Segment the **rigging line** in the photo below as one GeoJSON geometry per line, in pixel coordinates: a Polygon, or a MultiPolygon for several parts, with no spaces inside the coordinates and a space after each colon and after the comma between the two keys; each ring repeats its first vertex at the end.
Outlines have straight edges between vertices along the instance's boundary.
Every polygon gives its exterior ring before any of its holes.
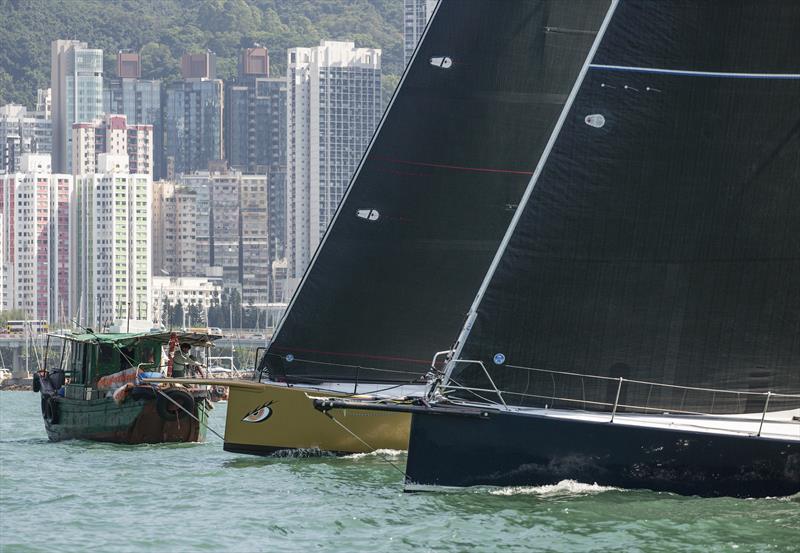
{"type": "MultiPolygon", "coordinates": [[[[800,394],[790,394],[771,392],[756,392],[743,390],[729,390],[714,388],[696,387],[654,382],[623,378],[623,382],[645,385],[665,387],[686,390],[749,395],[760,396],[764,396],[769,393],[774,397],[781,397],[800,398],[800,394]]],[[[505,364],[501,366],[521,370],[554,374],[576,377],[582,377],[611,381],[618,381],[619,377],[611,377],[605,376],[544,369],[523,366],[510,364],[505,364]]],[[[463,362],[475,362],[470,360],[459,360],[463,362]]]]}
{"type": "Polygon", "coordinates": [[[675,75],[697,77],[739,78],[758,79],[795,80],[800,79],[800,74],[778,73],[756,73],[734,72],[706,71],[683,70],[658,68],[612,65],[600,64],[590,64],[591,69],[599,69],[615,71],[642,73],[675,75]]]}
{"type": "MultiPolygon", "coordinates": [[[[280,350],[288,352],[297,352],[314,353],[326,355],[358,357],[368,359],[390,361],[402,361],[412,363],[429,365],[430,360],[392,356],[386,356],[364,353],[342,352],[328,351],[305,348],[294,347],[273,345],[270,349],[280,350]]],[[[268,351],[266,355],[281,355],[268,351]]]]}
{"type": "Polygon", "coordinates": [[[366,442],[335,418],[327,412],[323,413],[331,420],[366,447],[372,452],[377,454],[382,459],[397,471],[403,475],[404,479],[407,479],[407,474],[395,464],[388,459],[388,457],[366,442]]]}
{"type": "Polygon", "coordinates": [[[153,388],[155,391],[167,399],[183,411],[200,424],[213,433],[218,437],[224,441],[224,437],[218,433],[218,432],[195,416],[181,405],[159,389],[157,388],[153,388]]]}
{"type": "MultiPolygon", "coordinates": [[[[403,370],[389,369],[358,365],[311,360],[309,359],[295,357],[292,362],[296,361],[305,363],[339,367],[344,367],[361,370],[402,374],[407,374],[411,371],[403,370]]],[[[274,353],[266,353],[265,356],[270,355],[281,359],[285,356],[274,353]]],[[[417,374],[423,376],[427,373],[419,372],[414,372],[410,374],[417,374]]]]}
{"type": "MultiPolygon", "coordinates": [[[[415,381],[411,381],[409,382],[405,382],[391,386],[367,392],[368,394],[373,395],[378,393],[383,392],[402,387],[407,385],[411,385],[415,384],[415,381]]],[[[346,394],[340,397],[353,397],[364,396],[366,393],[354,393],[350,394],[346,394]]]]}

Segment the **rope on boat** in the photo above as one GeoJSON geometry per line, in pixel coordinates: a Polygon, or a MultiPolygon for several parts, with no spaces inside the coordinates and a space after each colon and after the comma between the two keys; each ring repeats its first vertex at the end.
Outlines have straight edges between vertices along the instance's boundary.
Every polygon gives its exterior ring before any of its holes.
{"type": "Polygon", "coordinates": [[[380,458],[401,474],[402,474],[405,480],[408,474],[391,461],[388,458],[388,457],[369,444],[353,432],[342,423],[335,418],[328,412],[323,412],[326,416],[338,425],[349,434],[365,446],[372,452],[377,454],[380,458]]]}
{"type": "Polygon", "coordinates": [[[203,422],[193,414],[186,409],[181,405],[159,389],[158,388],[154,388],[157,393],[158,393],[171,402],[186,413],[193,419],[224,441],[224,437],[207,424],[203,422]]]}

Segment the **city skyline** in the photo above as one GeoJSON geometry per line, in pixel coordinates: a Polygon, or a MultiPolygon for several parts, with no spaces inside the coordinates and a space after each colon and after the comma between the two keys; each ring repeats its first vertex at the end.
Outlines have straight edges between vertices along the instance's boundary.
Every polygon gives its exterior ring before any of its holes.
{"type": "MultiPolygon", "coordinates": [[[[0,214],[3,242],[0,252],[0,310],[22,309],[28,316],[63,325],[73,321],[102,327],[123,316],[158,321],[161,316],[153,286],[154,279],[169,279],[170,296],[191,302],[192,293],[174,287],[234,291],[245,305],[263,306],[287,302],[333,215],[381,117],[385,101],[382,85],[382,49],[361,47],[352,41],[321,40],[318,46],[297,46],[280,53],[285,69],[277,76],[272,71],[269,45],[254,44],[240,48],[236,75],[230,79],[217,79],[217,56],[211,51],[185,51],[180,60],[180,79],[167,82],[142,77],[142,53],[121,48],[116,54],[116,67],[106,75],[103,68],[104,51],[83,40],[59,39],[51,43],[51,88],[38,91],[36,109],[10,104],[0,107],[0,173],[3,184],[0,214]],[[35,182],[47,194],[35,214],[8,211],[17,197],[35,182]],[[48,261],[36,263],[41,277],[20,268],[19,244],[35,244],[32,254],[48,261]],[[33,305],[35,297],[56,297],[52,306],[33,305]],[[57,266],[62,276],[42,278],[57,266]],[[44,232],[49,240],[35,239],[44,232]]],[[[406,35],[420,32],[418,17],[406,35]]],[[[218,301],[218,295],[204,295],[205,301],[218,301]]]]}

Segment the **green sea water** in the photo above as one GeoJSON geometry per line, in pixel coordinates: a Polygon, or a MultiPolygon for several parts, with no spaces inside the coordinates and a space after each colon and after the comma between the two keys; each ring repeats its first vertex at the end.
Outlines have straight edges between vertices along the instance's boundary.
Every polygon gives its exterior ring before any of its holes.
{"type": "MultiPolygon", "coordinates": [[[[74,441],[50,444],[47,439],[39,411],[39,395],[28,392],[0,392],[0,552],[158,551],[193,552],[367,551],[371,552],[434,551],[738,551],[800,551],[800,496],[777,499],[704,499],[641,491],[629,491],[568,482],[546,487],[432,494],[403,494],[400,474],[379,455],[311,458],[261,458],[225,453],[220,440],[211,433],[204,444],[125,446],[74,441]]],[[[219,404],[211,415],[211,426],[221,432],[224,427],[225,404],[219,404]]],[[[406,457],[398,452],[387,452],[393,462],[402,468],[406,457]]]]}

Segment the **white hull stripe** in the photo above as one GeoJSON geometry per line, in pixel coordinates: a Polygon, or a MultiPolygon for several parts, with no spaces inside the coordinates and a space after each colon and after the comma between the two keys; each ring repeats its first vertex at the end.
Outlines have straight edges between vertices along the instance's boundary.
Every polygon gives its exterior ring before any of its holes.
{"type": "Polygon", "coordinates": [[[592,64],[589,68],[616,71],[655,74],[661,74],[697,77],[733,78],[756,79],[771,79],[794,80],[800,80],[800,74],[757,73],[716,72],[706,71],[697,71],[656,68],[624,66],[596,64],[592,64]]]}

